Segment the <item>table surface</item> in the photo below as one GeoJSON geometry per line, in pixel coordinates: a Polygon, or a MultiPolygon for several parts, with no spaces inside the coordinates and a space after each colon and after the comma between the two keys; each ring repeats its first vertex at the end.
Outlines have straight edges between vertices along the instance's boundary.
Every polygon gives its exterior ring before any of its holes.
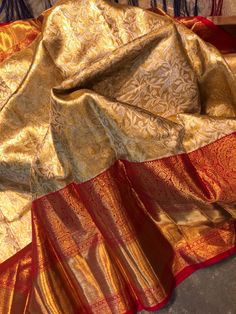
{"type": "Polygon", "coordinates": [[[215,24],[221,26],[227,25],[231,25],[236,26],[236,16],[217,16],[213,17],[208,17],[208,19],[209,19],[215,24]]]}

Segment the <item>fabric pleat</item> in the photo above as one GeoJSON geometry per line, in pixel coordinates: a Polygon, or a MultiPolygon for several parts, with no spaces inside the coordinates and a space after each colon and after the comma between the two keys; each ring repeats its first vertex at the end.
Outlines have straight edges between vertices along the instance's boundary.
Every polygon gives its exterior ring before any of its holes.
{"type": "Polygon", "coordinates": [[[1,27],[3,57],[0,64],[0,264],[0,314],[46,313],[96,313],[113,314],[134,313],[142,309],[153,311],[161,308],[167,303],[175,286],[197,269],[211,265],[235,253],[236,189],[236,82],[234,70],[235,56],[233,52],[224,56],[214,46],[207,43],[186,27],[202,30],[205,20],[177,21],[166,15],[159,15],[135,6],[124,6],[104,0],[63,0],[37,20],[12,23],[1,27]]]}

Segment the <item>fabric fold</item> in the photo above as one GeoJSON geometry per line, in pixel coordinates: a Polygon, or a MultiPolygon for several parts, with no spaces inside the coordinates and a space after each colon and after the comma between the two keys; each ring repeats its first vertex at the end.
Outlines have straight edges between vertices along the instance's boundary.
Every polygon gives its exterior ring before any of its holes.
{"type": "Polygon", "coordinates": [[[235,117],[236,87],[235,76],[218,50],[204,42],[191,31],[170,18],[137,8],[116,5],[104,0],[63,0],[46,14],[41,33],[29,46],[6,58],[0,65],[1,83],[0,148],[0,295],[4,301],[0,303],[0,313],[43,313],[134,313],[139,309],[155,310],[166,304],[175,285],[195,270],[235,253],[236,178],[235,173],[236,122],[235,117]]]}

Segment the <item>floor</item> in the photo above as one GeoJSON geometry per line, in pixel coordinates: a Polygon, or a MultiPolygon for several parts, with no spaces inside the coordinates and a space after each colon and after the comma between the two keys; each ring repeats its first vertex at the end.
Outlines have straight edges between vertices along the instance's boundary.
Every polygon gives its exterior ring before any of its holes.
{"type": "MultiPolygon", "coordinates": [[[[199,270],[193,274],[177,287],[169,304],[164,308],[154,313],[156,314],[236,314],[236,256],[205,269],[199,270]]],[[[150,312],[144,311],[138,314],[145,314],[150,312]]]]}

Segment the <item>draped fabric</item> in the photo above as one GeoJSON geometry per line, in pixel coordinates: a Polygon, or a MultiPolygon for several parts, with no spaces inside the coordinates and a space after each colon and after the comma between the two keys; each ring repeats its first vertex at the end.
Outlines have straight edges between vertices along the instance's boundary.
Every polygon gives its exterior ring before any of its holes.
{"type": "MultiPolygon", "coordinates": [[[[225,15],[230,16],[236,15],[236,2],[233,0],[157,0],[110,0],[111,2],[123,4],[138,5],[145,8],[156,7],[162,8],[165,11],[170,15],[181,16],[204,16],[206,17],[212,15],[212,16],[225,15]]],[[[50,7],[55,4],[58,0],[4,0],[0,6],[0,21],[7,22],[25,18],[35,17],[37,18],[42,12],[50,7]]]]}
{"type": "Polygon", "coordinates": [[[233,36],[221,28],[215,25],[210,20],[203,17],[186,17],[178,18],[178,20],[186,26],[193,31],[205,41],[212,44],[213,45],[217,48],[223,53],[226,54],[231,53],[235,53],[236,51],[236,37],[233,36]]]}
{"type": "Polygon", "coordinates": [[[10,23],[11,34],[16,35],[15,42],[4,40],[1,49],[5,52],[0,65],[0,179],[0,313],[105,313],[135,313],[139,309],[156,310],[166,305],[174,287],[197,269],[210,265],[235,253],[236,201],[236,80],[233,72],[234,54],[227,55],[228,64],[217,49],[206,43],[183,25],[167,16],[161,16],[139,8],[116,5],[104,0],[63,0],[45,14],[43,25],[42,20],[10,23]],[[36,29],[37,35],[23,44],[19,44],[36,29]],[[16,52],[11,47],[19,45],[16,52]]]}

